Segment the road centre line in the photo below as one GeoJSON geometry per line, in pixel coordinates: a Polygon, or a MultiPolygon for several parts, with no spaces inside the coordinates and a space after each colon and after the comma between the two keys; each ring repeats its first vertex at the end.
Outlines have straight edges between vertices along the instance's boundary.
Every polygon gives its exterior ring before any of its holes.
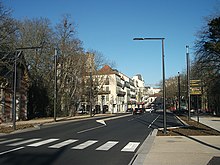
{"type": "Polygon", "coordinates": [[[100,126],[99,126],[91,128],[77,132],[78,134],[86,132],[100,128],[105,127],[107,125],[102,125],[100,126]]]}
{"type": "Polygon", "coordinates": [[[152,115],[152,113],[145,113],[144,115],[140,115],[136,116],[138,115],[132,115],[135,116],[127,121],[132,121],[136,119],[142,118],[144,116],[152,115]]]}
{"type": "Polygon", "coordinates": [[[125,115],[119,116],[114,117],[116,116],[108,118],[107,118],[96,120],[96,122],[103,124],[105,124],[100,126],[99,126],[87,129],[77,132],[78,134],[86,132],[100,128],[107,126],[106,125],[105,121],[116,119],[124,117],[130,116],[133,114],[129,114],[125,115]]]}
{"type": "Polygon", "coordinates": [[[15,151],[25,148],[26,147],[18,147],[20,148],[16,148],[11,150],[5,151],[0,153],[0,155],[2,155],[15,151]]]}
{"type": "Polygon", "coordinates": [[[125,117],[134,115],[132,114],[128,114],[126,115],[116,116],[108,118],[100,119],[101,120],[106,121],[116,119],[125,117]]]}
{"type": "Polygon", "coordinates": [[[158,115],[151,123],[148,127],[149,129],[151,127],[154,122],[158,119],[160,115],[158,115]]]}

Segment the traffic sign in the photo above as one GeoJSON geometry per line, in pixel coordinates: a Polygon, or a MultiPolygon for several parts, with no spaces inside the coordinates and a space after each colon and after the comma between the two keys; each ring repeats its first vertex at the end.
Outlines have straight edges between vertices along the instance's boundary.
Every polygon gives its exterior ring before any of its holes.
{"type": "Polygon", "coordinates": [[[201,80],[190,80],[190,95],[201,95],[202,93],[202,87],[201,80]]]}

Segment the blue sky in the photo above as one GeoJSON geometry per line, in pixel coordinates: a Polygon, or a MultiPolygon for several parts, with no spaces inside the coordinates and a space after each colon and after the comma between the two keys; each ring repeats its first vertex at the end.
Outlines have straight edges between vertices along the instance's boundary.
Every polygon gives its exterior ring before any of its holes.
{"type": "Polygon", "coordinates": [[[58,24],[63,14],[70,14],[76,25],[77,37],[83,41],[83,47],[87,50],[91,49],[99,51],[108,59],[115,62],[118,70],[130,77],[140,73],[143,77],[146,85],[158,83],[162,79],[161,46],[161,41],[132,41],[136,37],[165,37],[165,66],[166,78],[177,75],[177,72],[182,72],[186,67],[186,61],[185,57],[186,49],[186,45],[190,45],[190,55],[193,59],[193,46],[196,38],[195,34],[205,25],[204,17],[210,16],[215,12],[215,8],[220,7],[220,0],[34,0],[3,0],[3,4],[13,10],[13,17],[20,20],[27,18],[45,17],[51,20],[52,25],[58,24]]]}

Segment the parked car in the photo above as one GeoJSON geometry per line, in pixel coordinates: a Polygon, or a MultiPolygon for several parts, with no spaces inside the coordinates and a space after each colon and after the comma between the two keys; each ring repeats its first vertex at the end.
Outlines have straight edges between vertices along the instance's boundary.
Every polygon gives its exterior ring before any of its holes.
{"type": "Polygon", "coordinates": [[[134,109],[133,111],[133,108],[129,108],[128,107],[127,112],[133,113],[134,109]]]}
{"type": "Polygon", "coordinates": [[[143,114],[144,112],[144,108],[135,108],[133,111],[133,113],[134,115],[139,114],[143,114]]]}

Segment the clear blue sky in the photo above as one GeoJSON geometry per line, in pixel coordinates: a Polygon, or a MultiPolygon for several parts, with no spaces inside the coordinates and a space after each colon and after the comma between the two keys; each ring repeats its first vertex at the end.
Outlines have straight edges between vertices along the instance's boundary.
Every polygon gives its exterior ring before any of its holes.
{"type": "Polygon", "coordinates": [[[26,17],[29,18],[44,17],[50,19],[53,25],[58,24],[63,14],[70,14],[77,27],[77,37],[83,41],[83,46],[85,50],[92,49],[99,51],[107,58],[116,63],[116,68],[121,72],[131,77],[137,74],[141,74],[145,80],[145,84],[153,84],[157,83],[162,79],[161,54],[161,41],[133,41],[134,37],[165,37],[165,66],[166,78],[177,75],[178,71],[182,72],[186,67],[186,61],[185,56],[187,44],[191,47],[190,51],[191,59],[193,56],[193,47],[195,39],[195,35],[202,27],[205,24],[204,17],[211,15],[215,12],[215,8],[219,7],[220,0],[3,0],[3,4],[13,10],[13,17],[20,20],[26,17]]]}

